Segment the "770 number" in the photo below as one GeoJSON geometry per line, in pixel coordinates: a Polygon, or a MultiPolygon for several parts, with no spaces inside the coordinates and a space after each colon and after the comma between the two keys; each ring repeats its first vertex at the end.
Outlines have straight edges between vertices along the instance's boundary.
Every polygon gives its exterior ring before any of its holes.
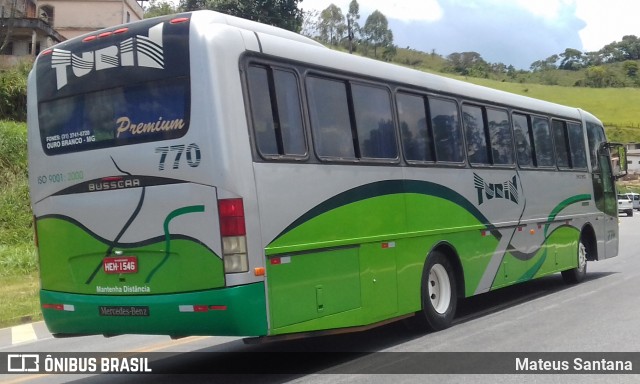
{"type": "Polygon", "coordinates": [[[187,145],[179,145],[160,147],[155,148],[155,153],[160,153],[159,170],[161,171],[165,170],[165,164],[169,161],[173,160],[172,169],[179,169],[182,162],[183,157],[186,158],[186,163],[193,168],[200,166],[201,154],[199,146],[194,143],[187,145]]]}

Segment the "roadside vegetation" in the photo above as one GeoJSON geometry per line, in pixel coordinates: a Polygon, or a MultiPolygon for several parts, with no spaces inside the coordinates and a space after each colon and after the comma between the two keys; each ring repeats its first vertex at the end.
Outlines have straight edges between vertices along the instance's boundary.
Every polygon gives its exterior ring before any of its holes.
{"type": "Polygon", "coordinates": [[[29,194],[27,176],[27,156],[26,145],[27,141],[26,126],[25,122],[0,121],[0,288],[0,328],[27,321],[37,320],[41,317],[38,300],[38,287],[37,258],[33,241],[32,215],[29,202],[29,194]]]}

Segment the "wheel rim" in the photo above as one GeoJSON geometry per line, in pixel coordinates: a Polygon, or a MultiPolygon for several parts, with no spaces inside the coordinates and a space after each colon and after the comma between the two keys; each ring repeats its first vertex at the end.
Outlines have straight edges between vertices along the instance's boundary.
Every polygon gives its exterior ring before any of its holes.
{"type": "Polygon", "coordinates": [[[586,253],[586,248],[583,244],[582,242],[579,243],[578,254],[578,270],[579,272],[583,272],[585,270],[587,262],[586,253]]]}
{"type": "Polygon", "coordinates": [[[428,292],[431,304],[435,311],[440,314],[444,314],[449,307],[451,299],[451,283],[446,269],[440,264],[435,264],[430,270],[429,275],[428,292]]]}

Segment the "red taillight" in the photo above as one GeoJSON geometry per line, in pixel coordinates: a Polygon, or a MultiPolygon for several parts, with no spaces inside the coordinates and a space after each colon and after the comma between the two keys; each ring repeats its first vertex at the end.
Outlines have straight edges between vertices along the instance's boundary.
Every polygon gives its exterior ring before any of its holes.
{"type": "Polygon", "coordinates": [[[184,17],[182,18],[176,18],[171,20],[170,23],[171,24],[177,24],[182,23],[190,20],[189,19],[189,18],[184,17]]]}
{"type": "Polygon", "coordinates": [[[75,310],[75,306],[71,304],[64,304],[54,303],[56,304],[48,303],[43,303],[42,306],[43,309],[47,309],[59,311],[63,311],[74,312],[75,310]]]}
{"type": "Polygon", "coordinates": [[[224,237],[231,236],[242,236],[246,235],[245,220],[243,203],[242,199],[223,199],[218,201],[219,214],[221,235],[224,237]]]}

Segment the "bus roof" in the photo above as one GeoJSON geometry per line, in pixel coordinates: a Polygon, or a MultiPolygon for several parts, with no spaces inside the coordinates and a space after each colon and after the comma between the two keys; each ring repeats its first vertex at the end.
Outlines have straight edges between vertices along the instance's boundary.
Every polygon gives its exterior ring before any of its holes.
{"type": "Polygon", "coordinates": [[[328,50],[325,46],[308,37],[284,29],[237,17],[213,11],[203,10],[205,11],[197,11],[193,13],[210,14],[212,22],[217,23],[223,23],[235,27],[259,33],[266,34],[314,46],[328,50]]]}
{"type": "Polygon", "coordinates": [[[562,105],[466,82],[438,75],[412,69],[330,49],[306,37],[274,27],[254,22],[212,12],[217,19],[223,20],[229,25],[256,32],[260,40],[261,52],[272,56],[311,64],[362,76],[385,79],[395,82],[419,87],[447,95],[459,95],[473,100],[538,112],[580,120],[584,117],[592,117],[596,122],[600,121],[589,113],[582,114],[578,108],[562,105]],[[287,39],[286,43],[280,39],[287,39]]]}

